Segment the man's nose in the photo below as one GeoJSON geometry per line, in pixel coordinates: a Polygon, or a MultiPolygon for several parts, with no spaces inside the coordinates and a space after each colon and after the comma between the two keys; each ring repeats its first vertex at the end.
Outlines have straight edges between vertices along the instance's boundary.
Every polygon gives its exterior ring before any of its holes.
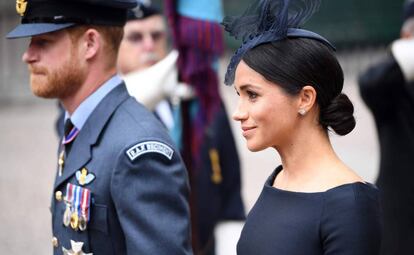
{"type": "Polygon", "coordinates": [[[30,44],[24,53],[23,52],[22,61],[28,64],[35,62],[38,58],[38,57],[35,51],[34,46],[33,48],[30,44]]]}
{"type": "Polygon", "coordinates": [[[147,49],[145,50],[150,51],[154,49],[155,47],[155,41],[151,35],[146,35],[144,38],[143,43],[144,49],[147,49]]]}

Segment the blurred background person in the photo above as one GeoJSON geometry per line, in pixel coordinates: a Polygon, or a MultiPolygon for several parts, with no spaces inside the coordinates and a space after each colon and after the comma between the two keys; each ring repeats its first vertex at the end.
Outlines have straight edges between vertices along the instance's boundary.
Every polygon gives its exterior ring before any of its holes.
{"type": "Polygon", "coordinates": [[[414,176],[412,161],[414,153],[414,117],[413,113],[414,107],[414,1],[406,1],[403,12],[403,24],[401,30],[401,38],[394,41],[391,45],[389,54],[383,61],[370,67],[367,71],[360,76],[359,81],[360,91],[362,98],[373,114],[378,132],[380,148],[380,165],[379,174],[376,184],[380,188],[382,199],[384,230],[384,235],[381,254],[385,255],[396,254],[414,254],[414,187],[412,183],[414,176]]]}
{"type": "MultiPolygon", "coordinates": [[[[163,123],[176,143],[180,147],[190,174],[193,247],[195,254],[215,254],[215,240],[219,239],[224,244],[221,249],[221,254],[235,254],[235,244],[245,216],[243,203],[241,197],[240,163],[235,143],[226,112],[224,106],[218,94],[215,100],[218,104],[210,120],[202,125],[192,126],[198,112],[205,112],[209,110],[205,104],[200,103],[200,98],[209,85],[207,80],[217,80],[217,74],[212,66],[219,59],[217,54],[213,61],[208,62],[212,71],[206,76],[200,76],[196,74],[192,76],[204,84],[204,88],[198,91],[193,86],[179,81],[180,66],[176,63],[179,57],[179,50],[169,50],[166,23],[161,11],[148,1],[139,2],[139,7],[129,12],[128,21],[124,28],[124,37],[121,43],[118,59],[118,68],[126,83],[129,93],[151,110],[163,123]],[[192,133],[202,134],[198,149],[194,151],[192,133]]],[[[205,51],[200,50],[198,56],[208,58],[205,51]]],[[[212,89],[218,90],[217,83],[212,89]]]]}
{"type": "Polygon", "coordinates": [[[167,38],[166,23],[159,9],[154,8],[150,5],[147,6],[141,3],[140,3],[138,8],[136,8],[129,12],[127,17],[128,21],[124,28],[124,40],[123,40],[117,64],[119,72],[123,74],[127,74],[133,72],[140,71],[153,65],[165,57],[168,51],[167,44],[167,38]]]}
{"type": "Polygon", "coordinates": [[[168,47],[166,22],[160,10],[149,3],[146,5],[138,0],[138,7],[128,13],[127,22],[124,28],[124,36],[121,44],[117,62],[118,70],[124,77],[129,93],[142,103],[149,109],[153,111],[166,127],[171,131],[174,124],[172,108],[170,96],[176,89],[177,81],[177,71],[175,65],[178,54],[175,50],[169,51],[168,47]]]}

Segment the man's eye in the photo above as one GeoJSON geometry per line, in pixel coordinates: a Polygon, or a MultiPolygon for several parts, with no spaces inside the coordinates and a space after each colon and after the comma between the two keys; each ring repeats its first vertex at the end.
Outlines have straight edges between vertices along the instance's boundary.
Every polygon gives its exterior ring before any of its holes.
{"type": "Polygon", "coordinates": [[[142,41],[143,39],[143,35],[140,33],[133,33],[129,35],[128,35],[126,39],[130,42],[133,43],[138,43],[142,41]]]}
{"type": "Polygon", "coordinates": [[[33,45],[39,47],[43,47],[47,45],[48,41],[44,39],[37,39],[39,40],[34,40],[30,43],[33,45]]]}
{"type": "Polygon", "coordinates": [[[157,42],[165,36],[165,33],[162,31],[154,31],[156,32],[151,32],[151,36],[153,41],[156,42],[157,42]]]}

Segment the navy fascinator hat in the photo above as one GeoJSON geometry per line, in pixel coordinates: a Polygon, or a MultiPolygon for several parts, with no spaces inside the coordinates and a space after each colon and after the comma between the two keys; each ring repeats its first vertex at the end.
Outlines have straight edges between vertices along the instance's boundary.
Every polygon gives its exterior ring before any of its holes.
{"type": "Polygon", "coordinates": [[[287,38],[308,38],[317,40],[335,50],[335,47],[327,40],[321,36],[313,32],[299,28],[319,9],[321,0],[256,0],[241,16],[225,17],[222,24],[227,32],[236,39],[241,39],[242,43],[230,60],[225,77],[225,84],[230,85],[234,83],[235,70],[243,56],[247,51],[261,44],[277,41],[287,38]]]}

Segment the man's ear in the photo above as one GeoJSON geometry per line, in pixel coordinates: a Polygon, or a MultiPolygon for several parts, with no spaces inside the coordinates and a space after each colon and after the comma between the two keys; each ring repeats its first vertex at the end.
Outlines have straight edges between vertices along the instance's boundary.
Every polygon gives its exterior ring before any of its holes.
{"type": "Polygon", "coordinates": [[[83,49],[83,53],[86,60],[89,60],[95,57],[102,46],[102,38],[101,36],[96,29],[88,29],[84,34],[82,43],[83,49]]]}
{"type": "Polygon", "coordinates": [[[307,85],[303,87],[299,94],[299,98],[298,111],[299,114],[304,115],[312,109],[312,108],[315,104],[317,96],[317,94],[316,90],[311,86],[307,85]]]}

